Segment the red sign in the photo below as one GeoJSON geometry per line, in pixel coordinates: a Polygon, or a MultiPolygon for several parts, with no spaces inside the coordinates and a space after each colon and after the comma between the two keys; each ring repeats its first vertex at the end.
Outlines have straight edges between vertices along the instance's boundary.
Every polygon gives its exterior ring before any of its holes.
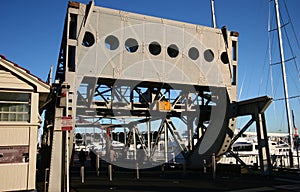
{"type": "Polygon", "coordinates": [[[299,135],[298,134],[298,130],[295,126],[294,129],[294,137],[298,137],[299,135]]]}
{"type": "Polygon", "coordinates": [[[62,116],[62,131],[65,131],[72,130],[73,126],[72,128],[72,117],[68,117],[64,116],[63,118],[62,116]]]}

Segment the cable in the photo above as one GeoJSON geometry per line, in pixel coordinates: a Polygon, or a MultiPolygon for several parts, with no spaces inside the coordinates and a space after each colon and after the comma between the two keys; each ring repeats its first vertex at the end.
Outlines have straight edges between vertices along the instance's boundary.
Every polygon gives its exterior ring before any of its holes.
{"type": "MultiPolygon", "coordinates": [[[[300,72],[299,74],[299,69],[297,65],[296,59],[295,59],[296,57],[293,51],[293,49],[291,45],[290,39],[288,35],[288,33],[285,27],[283,28],[286,35],[286,37],[285,35],[288,45],[289,48],[293,59],[291,59],[295,61],[294,62],[297,72],[298,76],[297,74],[299,80],[300,80],[299,78],[300,72]]],[[[282,23],[284,22],[282,18],[281,19],[282,23]]]]}
{"type": "MultiPolygon", "coordinates": [[[[292,96],[287,98],[287,99],[291,99],[300,98],[300,95],[295,95],[297,96],[292,96]]],[[[276,99],[271,100],[273,101],[278,101],[285,100],[285,98],[280,98],[276,99]]]]}
{"type": "Polygon", "coordinates": [[[291,24],[294,35],[299,49],[300,49],[300,45],[296,35],[294,27],[290,16],[289,13],[286,3],[286,1],[284,1],[284,5],[287,13],[288,19],[289,17],[289,21],[291,24]]]}

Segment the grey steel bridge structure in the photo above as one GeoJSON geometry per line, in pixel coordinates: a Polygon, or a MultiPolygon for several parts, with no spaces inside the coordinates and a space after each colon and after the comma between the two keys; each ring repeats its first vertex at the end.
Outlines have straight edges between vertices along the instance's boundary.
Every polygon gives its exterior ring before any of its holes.
{"type": "MultiPolygon", "coordinates": [[[[119,166],[135,168],[135,161],[139,152],[143,152],[144,169],[156,163],[155,153],[158,148],[159,141],[163,140],[165,155],[163,161],[167,163],[170,159],[167,153],[169,140],[175,141],[178,153],[182,154],[185,160],[186,167],[195,169],[202,168],[204,164],[210,165],[213,153],[218,158],[230,150],[234,135],[237,117],[247,115],[253,116],[243,130],[244,132],[252,123],[256,122],[260,147],[262,173],[270,172],[266,130],[264,112],[270,103],[272,98],[266,97],[256,98],[245,101],[237,101],[238,69],[238,32],[230,31],[225,27],[215,28],[138,14],[96,6],[92,0],[88,5],[69,1],[54,82],[52,86],[52,99],[49,103],[45,115],[45,121],[43,146],[46,152],[44,156],[46,163],[46,167],[50,169],[48,191],[63,191],[68,189],[68,169],[72,154],[74,138],[74,128],[79,127],[94,127],[108,131],[120,127],[124,129],[124,151],[129,150],[130,144],[134,144],[134,157],[132,161],[124,159],[113,163],[119,166]],[[152,131],[157,131],[157,138],[150,140],[150,135],[152,131]],[[140,126],[145,128],[148,140],[141,133],[140,126]],[[183,130],[186,134],[185,139],[179,132],[183,130]],[[138,149],[136,144],[138,139],[140,145],[138,149]]],[[[110,148],[108,139],[106,148],[110,148]]]]}

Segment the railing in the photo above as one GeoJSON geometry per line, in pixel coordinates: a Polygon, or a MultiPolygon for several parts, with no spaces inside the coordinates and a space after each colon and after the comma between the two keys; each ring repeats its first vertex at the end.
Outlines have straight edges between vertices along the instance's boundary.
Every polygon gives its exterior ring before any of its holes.
{"type": "MultiPolygon", "coordinates": [[[[271,163],[273,168],[295,168],[293,169],[297,168],[300,169],[299,165],[300,159],[300,157],[295,155],[293,155],[293,166],[291,167],[290,164],[290,159],[288,154],[284,154],[280,155],[271,155],[271,163]]],[[[246,165],[253,166],[259,166],[259,156],[257,155],[249,155],[245,156],[239,156],[239,157],[246,165]]],[[[234,157],[230,156],[226,156],[224,155],[218,162],[218,163],[225,164],[239,164],[237,160],[234,157]]]]}

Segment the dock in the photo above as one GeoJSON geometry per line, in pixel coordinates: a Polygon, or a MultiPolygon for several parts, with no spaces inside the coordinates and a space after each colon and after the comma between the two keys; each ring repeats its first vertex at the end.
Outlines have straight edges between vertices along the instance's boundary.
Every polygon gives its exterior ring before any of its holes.
{"type": "Polygon", "coordinates": [[[184,171],[181,166],[175,167],[167,164],[162,167],[156,167],[139,171],[139,178],[137,178],[137,172],[133,169],[126,169],[119,167],[113,166],[113,172],[111,181],[108,172],[108,163],[102,161],[98,174],[96,169],[92,167],[90,159],[86,161],[85,168],[84,183],[80,175],[80,165],[76,156],[70,170],[70,192],[94,192],[98,191],[105,192],[112,191],[129,192],[147,192],[170,191],[174,192],[191,191],[240,191],[300,191],[300,177],[297,170],[279,170],[273,171],[271,175],[265,176],[261,175],[259,171],[250,173],[243,170],[238,171],[237,166],[232,165],[231,167],[220,164],[218,164],[217,174],[214,177],[209,168],[205,174],[202,170],[188,170],[184,171]]]}

